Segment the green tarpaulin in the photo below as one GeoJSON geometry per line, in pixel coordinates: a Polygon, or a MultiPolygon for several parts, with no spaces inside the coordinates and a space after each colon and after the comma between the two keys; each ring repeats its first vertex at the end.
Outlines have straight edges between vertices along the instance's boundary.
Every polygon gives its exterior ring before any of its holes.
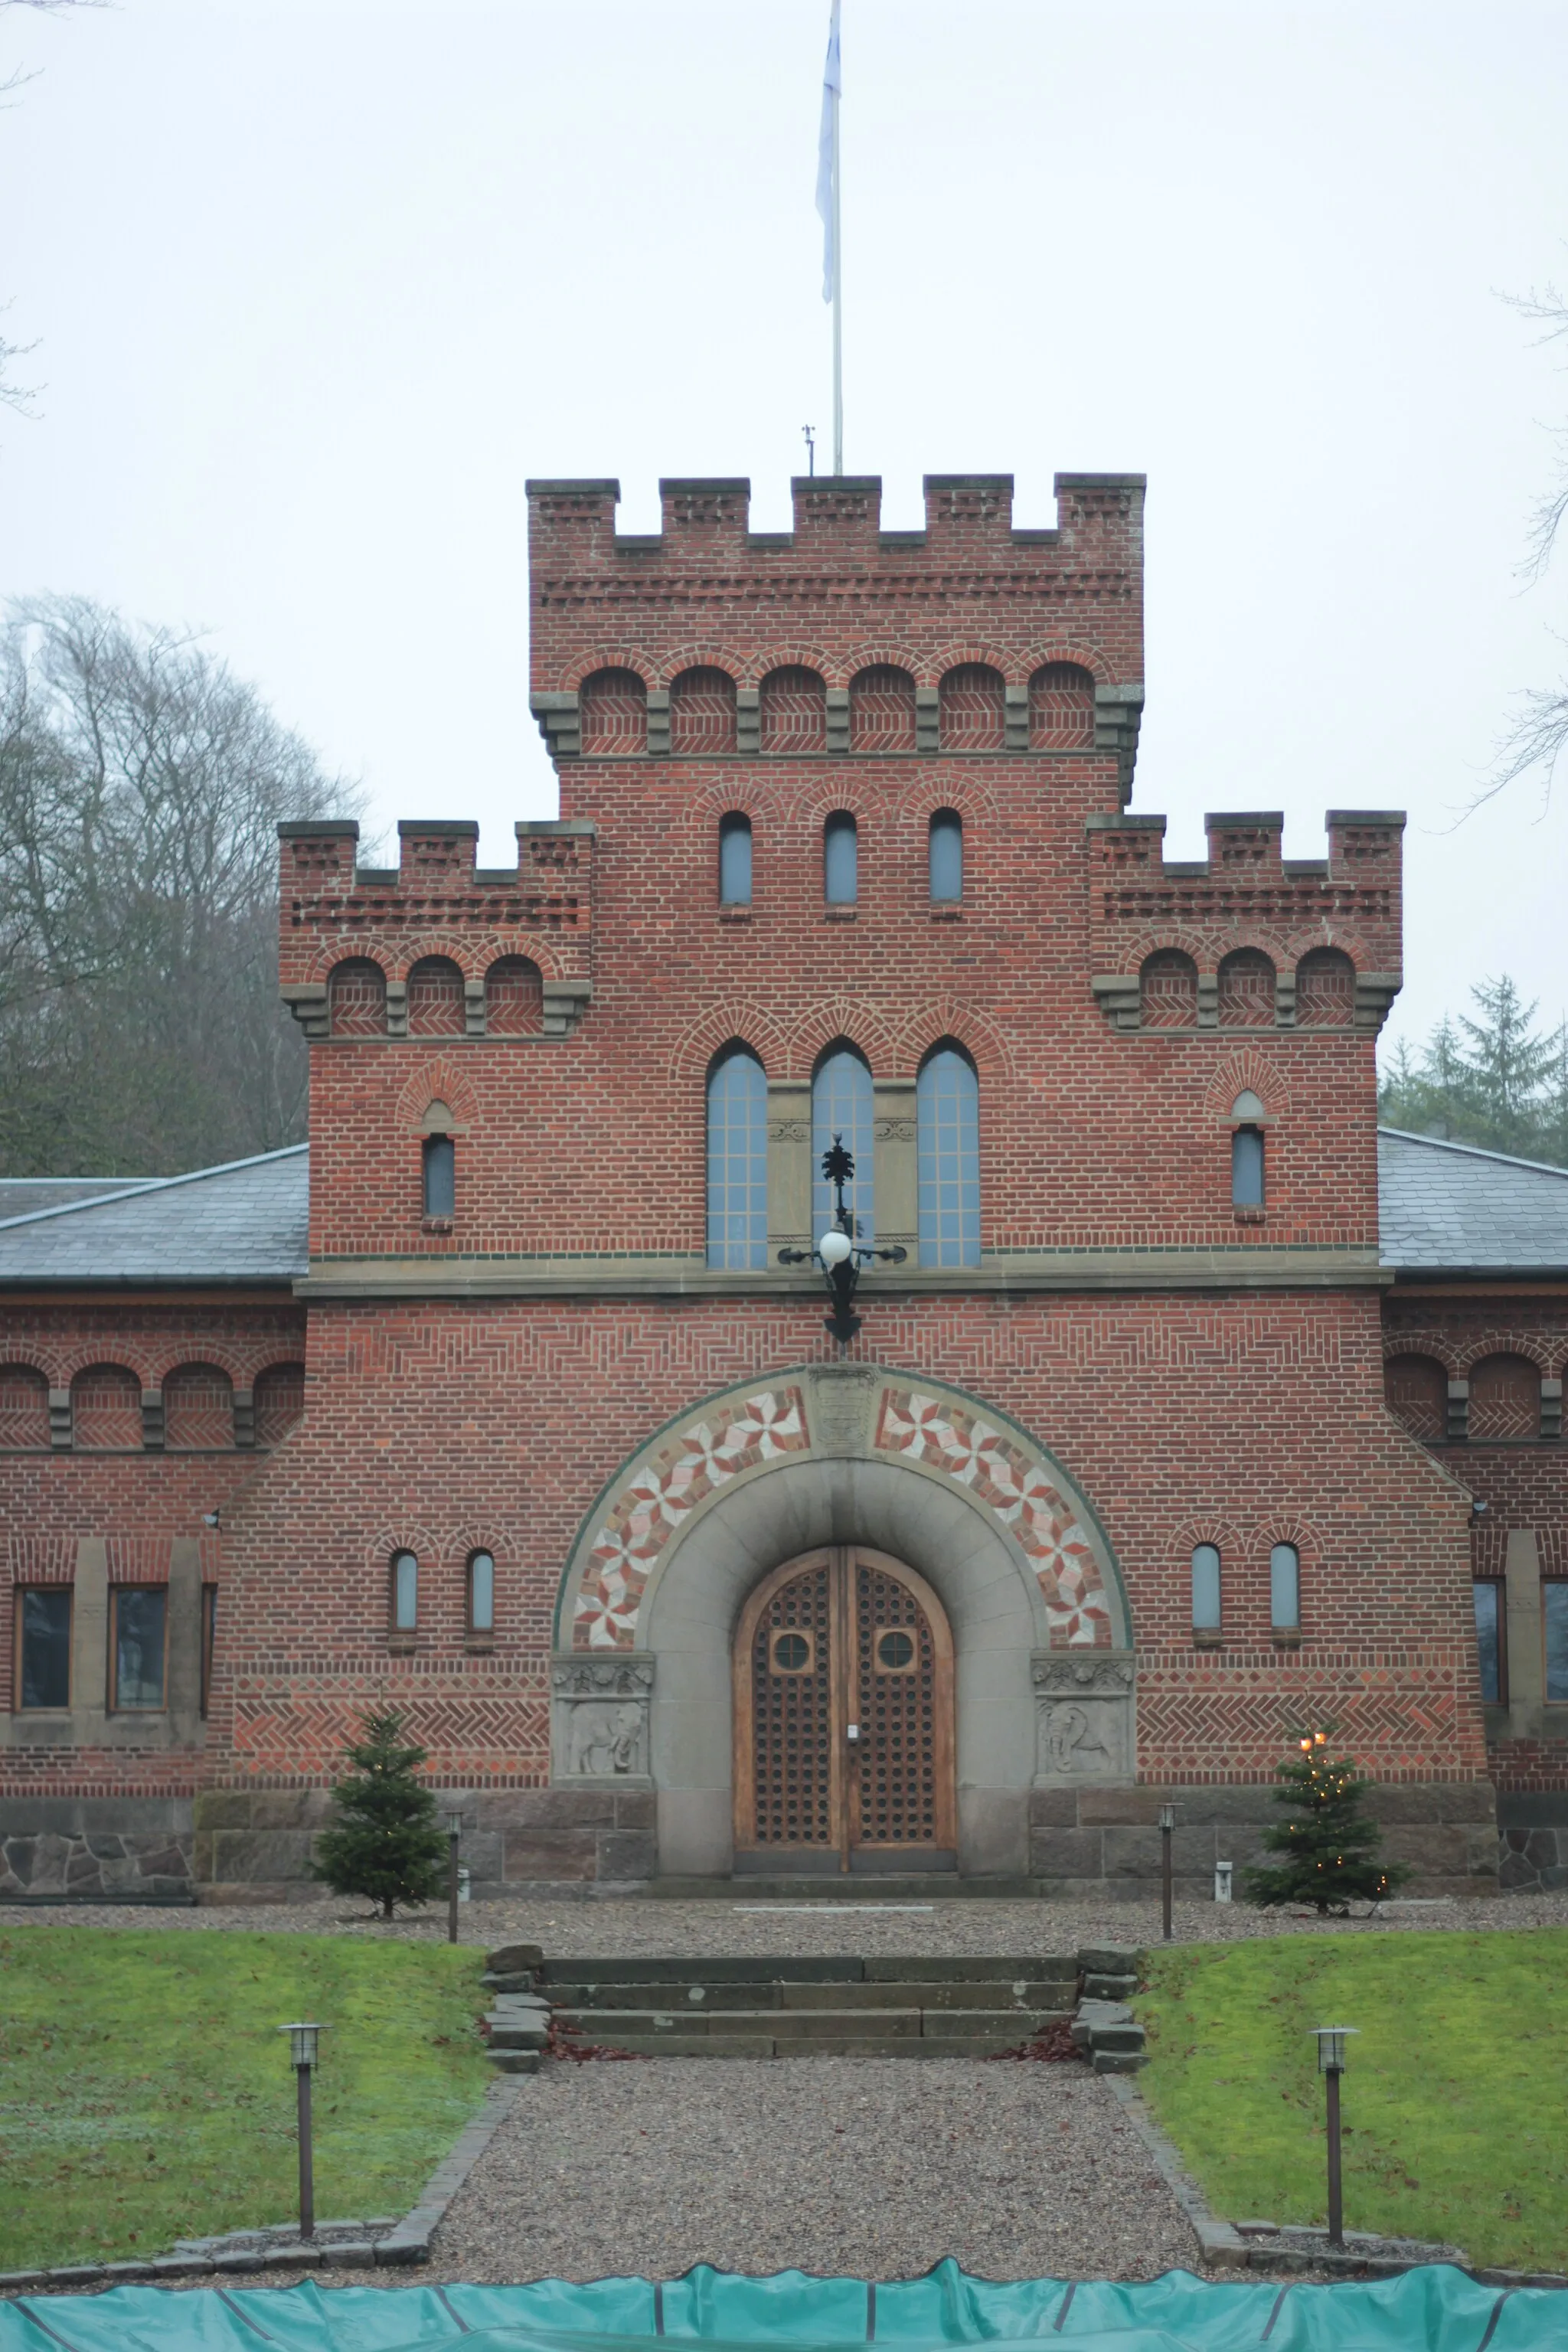
{"type": "Polygon", "coordinates": [[[758,2279],[698,2267],[679,2280],[657,2284],[638,2277],[514,2286],[291,2287],[118,2288],[94,2294],[16,2297],[0,2305],[0,2352],[655,2352],[661,2338],[700,2343],[718,2352],[751,2352],[758,2347],[841,2348],[872,2343],[914,2351],[996,2342],[1027,2352],[1068,2345],[1086,2352],[1232,2352],[1267,2344],[1272,2352],[1568,2352],[1568,2291],[1479,2285],[1457,2268],[1433,2264],[1386,2281],[1319,2285],[1260,2279],[1209,2284],[1180,2271],[1135,2285],[1042,2279],[1002,2284],[972,2277],[947,2261],[919,2280],[883,2284],[787,2273],[758,2279]]]}

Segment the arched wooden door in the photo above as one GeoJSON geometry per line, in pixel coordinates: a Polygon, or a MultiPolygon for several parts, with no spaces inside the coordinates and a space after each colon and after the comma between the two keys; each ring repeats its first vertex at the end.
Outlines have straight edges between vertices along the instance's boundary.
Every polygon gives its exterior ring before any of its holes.
{"type": "Polygon", "coordinates": [[[777,1874],[955,1869],[952,1638],[941,1601],[919,1574],[886,1555],[860,1547],[831,1547],[807,1553],[773,1570],[753,1592],[742,1614],[734,1643],[736,1871],[777,1874]]]}

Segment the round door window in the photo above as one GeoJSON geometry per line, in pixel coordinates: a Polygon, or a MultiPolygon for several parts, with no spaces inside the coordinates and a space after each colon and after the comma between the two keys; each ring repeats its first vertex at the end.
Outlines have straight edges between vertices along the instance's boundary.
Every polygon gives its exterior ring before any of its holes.
{"type": "Polygon", "coordinates": [[[887,1671],[901,1671],[911,1664],[915,1655],[915,1643],[909,1633],[900,1630],[891,1630],[882,1633],[877,1641],[877,1654],[879,1664],[887,1671]]]}

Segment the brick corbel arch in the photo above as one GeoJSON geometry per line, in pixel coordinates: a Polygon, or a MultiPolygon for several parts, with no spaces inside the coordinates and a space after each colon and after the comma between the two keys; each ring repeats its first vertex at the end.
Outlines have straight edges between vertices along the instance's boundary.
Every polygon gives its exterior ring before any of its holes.
{"type": "Polygon", "coordinates": [[[777,670],[794,667],[805,668],[820,676],[826,687],[841,682],[833,675],[835,665],[822,646],[787,645],[773,647],[747,657],[744,673],[737,681],[742,686],[759,688],[769,675],[777,670]]]}
{"type": "Polygon", "coordinates": [[[1468,1379],[1477,1365],[1495,1356],[1514,1356],[1531,1363],[1542,1378],[1553,1378],[1555,1353],[1539,1333],[1495,1328],[1469,1339],[1455,1353],[1458,1369],[1454,1377],[1468,1379]]]}
{"type": "Polygon", "coordinates": [[[886,639],[876,639],[856,646],[823,672],[829,685],[848,688],[860,672],[874,667],[890,667],[904,671],[919,687],[934,685],[935,674],[928,675],[929,662],[910,645],[886,639]]]}
{"type": "Polygon", "coordinates": [[[623,645],[618,646],[602,646],[574,662],[561,672],[556,691],[577,692],[588,677],[602,670],[612,669],[626,670],[637,675],[647,688],[654,677],[658,665],[656,656],[640,646],[623,645]]]}
{"type": "Polygon", "coordinates": [[[942,646],[930,657],[931,678],[920,682],[939,685],[948,671],[966,666],[982,666],[994,669],[1003,677],[1005,685],[1015,687],[1027,684],[1027,672],[1021,677],[1017,674],[1017,658],[989,641],[974,639],[959,639],[942,646]]]}
{"type": "Polygon", "coordinates": [[[863,1055],[874,1077],[886,1078],[897,1075],[900,1057],[898,1032],[878,1011],[853,996],[838,996],[823,1003],[801,1018],[789,1034],[781,1076],[809,1078],[821,1054],[840,1038],[854,1045],[863,1055]]]}
{"type": "Polygon", "coordinates": [[[1284,1075],[1276,1063],[1255,1046],[1247,1046],[1228,1052],[1214,1072],[1205,1095],[1205,1116],[1228,1123],[1236,1098],[1245,1090],[1254,1091],[1263,1102],[1266,1115],[1272,1119],[1287,1116],[1290,1108],[1289,1088],[1284,1075]]]}
{"type": "Polygon", "coordinates": [[[696,641],[659,658],[656,674],[650,677],[650,685],[657,690],[668,688],[679,675],[694,668],[712,668],[726,674],[737,688],[747,681],[748,657],[731,645],[715,641],[696,641]]]}
{"type": "Polygon", "coordinates": [[[1120,682],[1115,671],[1099,648],[1075,640],[1047,642],[1016,657],[1020,667],[1017,682],[1026,685],[1040,668],[1058,664],[1072,665],[1088,672],[1097,685],[1111,686],[1120,682]]]}
{"type": "Polygon", "coordinates": [[[1440,1364],[1450,1380],[1463,1377],[1459,1368],[1460,1360],[1446,1334],[1434,1330],[1384,1331],[1383,1341],[1383,1356],[1384,1366],[1394,1360],[1405,1357],[1426,1359],[1440,1364]]]}
{"type": "Polygon", "coordinates": [[[957,998],[938,1000],[912,1011],[900,1033],[895,1066],[889,1075],[916,1076],[926,1055],[947,1038],[968,1051],[980,1078],[988,1082],[1010,1080],[1014,1071],[1013,1048],[1006,1034],[994,1021],[957,998]]]}
{"type": "Polygon", "coordinates": [[[395,1117],[398,1129],[419,1133],[429,1105],[435,1101],[445,1102],[459,1130],[474,1126],[478,1117],[478,1098],[474,1087],[458,1061],[437,1055],[427,1061],[422,1060],[411,1073],[399,1092],[395,1117]]]}
{"type": "Polygon", "coordinates": [[[762,1063],[764,1073],[776,1078],[785,1075],[786,1040],[773,1014],[755,1003],[741,1003],[710,1007],[683,1030],[672,1045],[668,1074],[672,1084],[685,1084],[706,1077],[715,1052],[731,1041],[747,1045],[762,1063]]]}

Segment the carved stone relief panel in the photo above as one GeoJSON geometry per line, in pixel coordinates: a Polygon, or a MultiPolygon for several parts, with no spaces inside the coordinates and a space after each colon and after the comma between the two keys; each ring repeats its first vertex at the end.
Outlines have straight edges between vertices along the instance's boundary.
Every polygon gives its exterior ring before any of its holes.
{"type": "Polygon", "coordinates": [[[556,1654],[552,1664],[552,1780],[557,1783],[590,1780],[628,1787],[648,1787],[648,1717],[656,1663],[650,1654],[627,1651],[588,1653],[556,1654]]]}
{"type": "Polygon", "coordinates": [[[1131,1780],[1135,1775],[1134,1662],[1131,1653],[1037,1653],[1031,1664],[1037,1711],[1037,1746],[1036,1785],[1045,1787],[1131,1780]]]}

